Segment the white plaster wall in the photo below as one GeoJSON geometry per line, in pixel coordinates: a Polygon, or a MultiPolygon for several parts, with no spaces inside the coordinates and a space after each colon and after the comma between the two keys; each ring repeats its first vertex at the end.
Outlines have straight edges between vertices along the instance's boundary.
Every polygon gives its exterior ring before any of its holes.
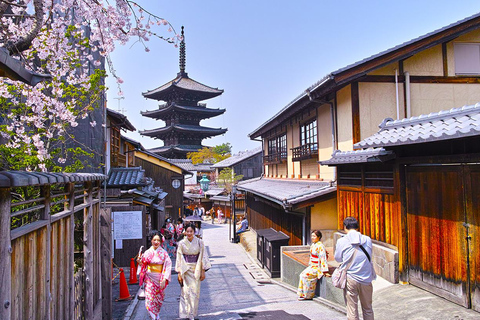
{"type": "Polygon", "coordinates": [[[409,72],[411,76],[443,76],[443,66],[442,49],[441,45],[438,45],[420,52],[409,58],[404,61],[404,72],[409,72]]]}
{"type": "Polygon", "coordinates": [[[301,160],[302,172],[302,178],[306,179],[311,178],[316,178],[317,175],[319,171],[318,167],[319,167],[318,163],[316,158],[312,159],[301,160]]]}
{"type": "Polygon", "coordinates": [[[342,89],[337,92],[337,114],[338,136],[338,148],[343,151],[349,151],[353,150],[353,143],[352,120],[351,93],[351,89],[350,85],[342,89]]]}
{"type": "Polygon", "coordinates": [[[314,205],[311,209],[311,230],[318,229],[337,229],[337,200],[338,199],[334,198],[329,200],[319,202],[314,205]]]}
{"type": "Polygon", "coordinates": [[[411,102],[412,116],[418,116],[422,114],[428,114],[434,112],[438,112],[442,110],[448,110],[452,108],[458,108],[463,106],[480,102],[480,84],[411,84],[411,102]]]}
{"type": "MultiPolygon", "coordinates": [[[[326,104],[318,107],[318,118],[317,122],[318,126],[318,134],[319,152],[318,159],[319,161],[326,160],[330,159],[332,155],[333,151],[332,142],[332,135],[331,114],[330,105],[326,104]]],[[[334,168],[326,166],[320,166],[320,170],[319,174],[321,179],[328,180],[333,180],[334,176],[334,168]]]]}
{"type": "MultiPolygon", "coordinates": [[[[379,125],[385,118],[389,117],[395,119],[397,118],[396,93],[395,83],[359,83],[360,118],[360,129],[361,139],[364,139],[379,131],[379,125]]],[[[404,105],[403,84],[399,84],[399,96],[400,118],[404,118],[404,105]]]]}
{"type": "Polygon", "coordinates": [[[278,164],[277,167],[277,175],[282,178],[287,178],[287,165],[286,163],[284,164],[278,164]]]}
{"type": "Polygon", "coordinates": [[[395,75],[395,69],[399,70],[399,66],[397,62],[396,62],[375,70],[367,74],[370,75],[395,75]]]}

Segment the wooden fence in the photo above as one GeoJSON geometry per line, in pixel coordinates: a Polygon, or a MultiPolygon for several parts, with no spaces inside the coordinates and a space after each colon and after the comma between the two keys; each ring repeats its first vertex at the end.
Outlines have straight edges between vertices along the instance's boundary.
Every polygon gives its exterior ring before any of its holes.
{"type": "Polygon", "coordinates": [[[0,293],[0,319],[86,319],[111,318],[110,249],[111,234],[109,212],[100,209],[101,183],[105,176],[98,174],[66,174],[19,172],[0,172],[0,282],[2,286],[0,293]],[[101,302],[107,298],[109,303],[101,302]]]}

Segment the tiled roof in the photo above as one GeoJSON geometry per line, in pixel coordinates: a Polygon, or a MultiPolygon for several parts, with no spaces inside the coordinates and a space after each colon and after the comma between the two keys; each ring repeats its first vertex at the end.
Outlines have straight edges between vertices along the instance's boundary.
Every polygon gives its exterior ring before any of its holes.
{"type": "Polygon", "coordinates": [[[172,125],[160,128],[140,131],[141,135],[151,136],[155,136],[173,132],[192,133],[200,134],[205,135],[217,135],[225,133],[228,129],[217,128],[213,128],[196,125],[173,124],[175,125],[172,125]]]}
{"type": "Polygon", "coordinates": [[[210,167],[213,165],[209,164],[193,164],[191,159],[170,159],[168,160],[187,171],[197,171],[199,172],[212,171],[214,170],[210,167]]]}
{"type": "Polygon", "coordinates": [[[363,150],[348,151],[344,151],[336,150],[333,155],[331,159],[324,161],[319,161],[320,164],[325,165],[337,165],[355,163],[361,163],[381,161],[388,159],[392,159],[395,155],[392,151],[387,151],[382,148],[371,148],[363,150]]]}
{"type": "Polygon", "coordinates": [[[234,154],[230,157],[222,161],[218,162],[211,166],[214,168],[222,168],[229,167],[249,158],[256,155],[260,153],[262,153],[262,147],[257,147],[257,148],[250,150],[248,150],[234,154]]]}
{"type": "Polygon", "coordinates": [[[111,168],[108,177],[107,183],[107,187],[127,187],[142,186],[146,184],[145,171],[140,167],[133,167],[129,168],[111,168]]]}
{"type": "Polygon", "coordinates": [[[115,124],[116,125],[127,130],[134,131],[136,131],[136,129],[130,122],[126,116],[118,112],[111,109],[107,108],[107,114],[115,124]]]}
{"type": "Polygon", "coordinates": [[[12,187],[35,186],[50,184],[66,183],[71,182],[91,181],[106,180],[107,176],[96,173],[58,173],[36,172],[14,171],[0,171],[0,187],[12,187]]]}
{"type": "Polygon", "coordinates": [[[152,118],[160,118],[165,115],[169,115],[173,110],[187,113],[191,113],[198,114],[202,115],[202,118],[208,118],[216,116],[224,113],[227,109],[220,109],[206,108],[202,103],[197,106],[182,106],[175,103],[170,103],[172,104],[166,105],[167,104],[160,105],[158,109],[154,110],[146,111],[142,111],[140,115],[152,118]]]}
{"type": "MultiPolygon", "coordinates": [[[[204,147],[201,145],[174,145],[172,146],[163,146],[155,148],[148,149],[149,152],[154,153],[162,153],[166,152],[170,150],[175,150],[189,152],[195,152],[204,147]]],[[[171,159],[169,160],[173,160],[175,159],[171,159]]]]}
{"type": "Polygon", "coordinates": [[[206,195],[211,196],[217,196],[223,193],[226,190],[223,188],[211,188],[205,192],[206,195]]]}
{"type": "Polygon", "coordinates": [[[430,114],[398,120],[394,120],[390,118],[385,119],[380,126],[381,129],[375,134],[354,145],[358,148],[381,147],[404,145],[422,143],[480,135],[480,103],[476,104],[430,114]]]}
{"type": "Polygon", "coordinates": [[[223,93],[223,90],[216,88],[209,87],[190,78],[185,74],[179,74],[176,78],[155,89],[143,93],[143,97],[150,98],[159,100],[163,100],[164,96],[169,94],[167,93],[172,91],[176,88],[202,93],[208,98],[214,97],[219,95],[223,93]]]}
{"type": "Polygon", "coordinates": [[[247,191],[265,198],[279,204],[285,208],[287,208],[293,205],[336,191],[336,186],[332,186],[330,182],[311,180],[270,179],[263,178],[256,178],[237,183],[237,189],[241,191],[247,191]]]}

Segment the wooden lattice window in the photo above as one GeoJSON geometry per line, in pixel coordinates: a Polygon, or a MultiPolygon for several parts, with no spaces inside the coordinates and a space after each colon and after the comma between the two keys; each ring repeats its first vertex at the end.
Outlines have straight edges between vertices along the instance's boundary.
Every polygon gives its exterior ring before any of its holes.
{"type": "Polygon", "coordinates": [[[119,159],[118,159],[120,152],[120,131],[119,129],[115,127],[111,127],[110,130],[110,146],[111,162],[112,166],[118,166],[118,163],[119,159]]]}

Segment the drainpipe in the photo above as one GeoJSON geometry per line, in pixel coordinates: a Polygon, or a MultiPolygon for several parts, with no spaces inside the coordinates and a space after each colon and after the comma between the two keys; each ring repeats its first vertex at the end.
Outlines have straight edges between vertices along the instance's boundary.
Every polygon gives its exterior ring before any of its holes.
{"type": "Polygon", "coordinates": [[[410,118],[411,116],[411,103],[410,80],[410,76],[409,72],[406,72],[404,73],[405,77],[405,88],[406,106],[406,118],[410,118]]]}
{"type": "Polygon", "coordinates": [[[395,69],[395,80],[396,98],[396,102],[397,120],[401,119],[400,118],[399,95],[399,90],[398,75],[398,71],[399,70],[395,69]]]}

